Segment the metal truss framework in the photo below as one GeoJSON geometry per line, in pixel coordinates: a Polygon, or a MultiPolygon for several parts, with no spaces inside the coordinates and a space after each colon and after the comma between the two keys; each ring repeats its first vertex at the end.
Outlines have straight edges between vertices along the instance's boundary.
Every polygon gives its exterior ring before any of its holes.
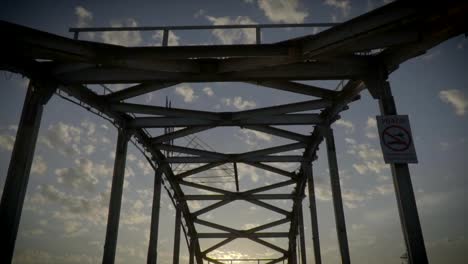
{"type": "MultiPolygon", "coordinates": [[[[108,29],[73,29],[75,40],[0,21],[0,28],[5,38],[1,45],[0,69],[22,74],[31,79],[23,110],[1,203],[1,263],[11,263],[26,188],[43,107],[55,92],[63,93],[111,120],[119,130],[104,252],[103,263],[114,263],[127,145],[132,137],[143,147],[155,169],[155,182],[148,259],[148,263],[157,263],[157,248],[160,194],[163,178],[171,186],[176,204],[176,225],[173,263],[179,263],[180,234],[181,228],[186,231],[191,263],[224,263],[210,257],[209,253],[238,238],[246,238],[279,253],[279,257],[265,262],[306,263],[302,204],[306,186],[308,186],[315,263],[321,263],[321,258],[312,166],[320,143],[325,140],[327,150],[338,240],[342,263],[350,263],[350,259],[333,132],[330,127],[350,103],[359,99],[362,91],[367,88],[375,99],[379,100],[382,115],[397,114],[387,77],[402,63],[421,54],[451,37],[467,32],[467,4],[462,2],[426,3],[422,6],[411,6],[403,1],[397,1],[317,34],[271,44],[261,44],[260,29],[275,25],[231,25],[218,28],[254,28],[257,34],[257,43],[250,45],[183,46],[167,47],[169,30],[212,29],[219,27],[206,26],[108,29]],[[184,82],[243,82],[314,97],[302,102],[237,112],[212,112],[134,104],[124,101],[134,97],[166,88],[184,82]],[[170,144],[175,139],[221,126],[227,126],[247,128],[290,140],[294,143],[237,154],[229,154],[170,144]],[[237,174],[237,163],[243,163],[284,177],[284,181],[245,191],[232,191],[190,181],[194,175],[225,164],[233,164],[237,174]],[[239,199],[282,215],[282,219],[246,230],[239,230],[217,223],[201,220],[200,216],[239,199]],[[79,32],[95,30],[164,30],[163,47],[127,47],[77,40],[79,32]],[[90,84],[112,84],[136,82],[134,86],[108,94],[97,94],[86,86],[90,84]],[[300,80],[347,80],[342,89],[332,90],[294,82],[300,80]],[[197,211],[191,211],[187,202],[196,200],[216,202],[197,211]],[[182,185],[217,193],[210,195],[190,195],[183,192],[182,185]],[[304,125],[314,130],[309,136],[283,128],[291,125],[304,125]],[[290,212],[269,203],[268,200],[291,200],[293,204],[290,212]],[[270,163],[297,163],[301,170],[291,172],[278,168],[270,163]],[[180,173],[173,172],[171,164],[204,164],[180,173]],[[145,128],[173,128],[183,128],[161,135],[151,135],[145,128]],[[200,239],[219,238],[224,240],[209,248],[201,248],[200,239]],[[279,247],[263,238],[284,238],[288,240],[288,248],[279,247]],[[268,229],[289,223],[289,232],[269,232],[268,229]],[[209,233],[199,232],[196,225],[209,227],[220,231],[209,233]],[[294,192],[280,193],[279,188],[294,185],[294,192]],[[280,154],[298,150],[302,151],[302,155],[280,154]],[[164,150],[183,155],[164,156],[164,150]]],[[[405,241],[411,263],[427,263],[426,253],[407,164],[391,164],[405,241]]],[[[312,24],[304,26],[333,26],[328,24],[312,24]]]]}

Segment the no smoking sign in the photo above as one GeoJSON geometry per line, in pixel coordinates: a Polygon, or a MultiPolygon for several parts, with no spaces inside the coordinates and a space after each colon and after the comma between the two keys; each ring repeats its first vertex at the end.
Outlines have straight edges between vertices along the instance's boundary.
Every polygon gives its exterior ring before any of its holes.
{"type": "Polygon", "coordinates": [[[388,163],[417,163],[417,158],[413,140],[408,116],[404,115],[394,115],[390,116],[377,116],[377,124],[379,132],[380,141],[385,162],[388,163]]]}

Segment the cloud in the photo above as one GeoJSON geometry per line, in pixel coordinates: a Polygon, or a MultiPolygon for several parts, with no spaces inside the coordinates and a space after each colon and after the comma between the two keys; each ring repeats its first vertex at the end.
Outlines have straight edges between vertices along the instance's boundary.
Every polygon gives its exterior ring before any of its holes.
{"type": "Polygon", "coordinates": [[[93,14],[88,10],[81,6],[76,6],[75,9],[75,14],[77,17],[78,18],[76,26],[79,27],[88,27],[93,18],[93,14]]]}
{"type": "Polygon", "coordinates": [[[205,15],[206,11],[204,9],[200,9],[194,14],[194,18],[198,18],[204,15],[205,15]]]}
{"type": "Polygon", "coordinates": [[[190,103],[194,101],[199,97],[195,95],[194,91],[190,86],[186,85],[182,85],[177,87],[176,86],[175,93],[183,97],[183,101],[187,103],[190,103]]]}
{"type": "Polygon", "coordinates": [[[0,135],[0,149],[4,149],[8,151],[11,151],[13,148],[15,140],[15,136],[7,135],[0,135]]]}
{"type": "MultiPolygon", "coordinates": [[[[76,6],[75,9],[75,15],[77,16],[77,20],[76,27],[82,28],[83,27],[90,27],[93,19],[93,14],[88,10],[81,6],[76,6]]],[[[90,39],[94,39],[95,35],[95,33],[93,32],[87,32],[86,34],[90,39]]]]}
{"type": "Polygon", "coordinates": [[[268,134],[261,132],[253,130],[246,129],[242,129],[241,131],[240,129],[240,138],[247,144],[251,146],[257,146],[260,140],[261,141],[265,142],[269,142],[272,140],[272,136],[268,134]]]}
{"type": "Polygon", "coordinates": [[[47,165],[42,156],[41,155],[37,155],[36,157],[35,155],[32,165],[31,172],[35,174],[42,175],[47,171],[47,165]]]}
{"type": "Polygon", "coordinates": [[[47,132],[45,136],[39,138],[39,142],[44,144],[51,149],[57,150],[60,153],[64,155],[81,154],[78,146],[80,143],[81,132],[82,132],[80,128],[60,122],[49,126],[47,132]]]}
{"type": "Polygon", "coordinates": [[[232,106],[236,108],[238,110],[245,110],[247,109],[256,107],[256,103],[253,101],[246,100],[244,99],[240,96],[236,96],[233,98],[222,98],[221,101],[224,105],[228,106],[232,106]]]}
{"type": "MultiPolygon", "coordinates": [[[[168,42],[168,46],[178,46],[180,45],[179,42],[180,37],[171,31],[169,31],[168,42]]],[[[155,42],[154,46],[160,46],[162,45],[163,37],[163,31],[157,31],[152,37],[152,38],[155,42]]]]}
{"type": "Polygon", "coordinates": [[[337,120],[335,123],[338,126],[344,127],[346,129],[346,133],[349,134],[349,133],[353,133],[355,128],[354,124],[350,121],[342,119],[337,120]]]}
{"type": "Polygon", "coordinates": [[[343,200],[346,207],[350,209],[352,209],[356,208],[360,205],[366,200],[367,196],[364,195],[354,190],[343,190],[342,195],[343,200]]]}
{"type": "Polygon", "coordinates": [[[238,172],[239,178],[240,180],[244,178],[245,177],[249,177],[252,182],[257,183],[260,178],[259,172],[260,173],[264,175],[266,171],[260,170],[252,166],[247,165],[242,163],[240,163],[236,166],[238,166],[238,172]]]}
{"type": "MultiPolygon", "coordinates": [[[[101,35],[102,40],[106,43],[117,45],[128,46],[139,46],[142,42],[142,38],[140,32],[136,31],[110,31],[106,32],[103,32],[101,35]]],[[[131,18],[127,18],[126,20],[122,21],[114,21],[110,22],[111,27],[137,27],[138,23],[135,19],[131,18]]]]}
{"type": "Polygon", "coordinates": [[[86,154],[90,155],[90,154],[94,153],[95,149],[95,146],[93,145],[89,145],[91,144],[83,146],[83,149],[86,154]]]}
{"type": "Polygon", "coordinates": [[[17,254],[15,252],[13,263],[31,264],[36,263],[49,263],[56,264],[60,263],[69,264],[84,263],[88,264],[97,263],[102,260],[102,256],[95,256],[88,254],[80,254],[64,253],[64,255],[54,255],[49,252],[41,250],[26,249],[26,250],[19,249],[17,254]]]}
{"type": "Polygon", "coordinates": [[[299,0],[259,0],[258,3],[259,8],[264,12],[264,14],[270,21],[280,23],[280,22],[289,23],[303,23],[305,18],[308,16],[308,12],[304,9],[299,7],[299,0]]]}
{"type": "Polygon", "coordinates": [[[353,164],[353,168],[360,174],[363,175],[369,172],[380,173],[387,169],[388,165],[383,162],[383,156],[381,151],[373,147],[369,144],[357,144],[355,140],[350,139],[345,141],[349,144],[348,148],[347,153],[352,155],[359,159],[359,163],[353,164]]]}
{"type": "Polygon", "coordinates": [[[366,130],[365,134],[367,138],[374,139],[378,137],[377,132],[377,126],[376,119],[373,117],[368,117],[368,119],[366,125],[366,130]]]}
{"type": "Polygon", "coordinates": [[[109,191],[101,193],[94,197],[78,195],[73,195],[68,192],[66,193],[59,190],[53,185],[47,184],[49,185],[38,185],[29,202],[34,208],[40,207],[41,208],[48,204],[55,203],[61,205],[61,206],[58,210],[50,212],[51,216],[56,219],[62,221],[85,221],[89,224],[100,225],[104,225],[107,221],[109,195],[109,191]]]}
{"type": "MultiPolygon", "coordinates": [[[[255,29],[226,29],[228,30],[220,29],[213,29],[212,34],[223,44],[252,44],[256,42],[255,29]]],[[[243,24],[258,24],[248,17],[244,16],[239,16],[235,18],[226,17],[222,17],[204,16],[214,25],[243,24]]]]}
{"type": "Polygon", "coordinates": [[[58,182],[72,188],[76,190],[94,191],[95,186],[99,181],[99,177],[103,177],[112,175],[112,168],[104,164],[96,164],[92,161],[88,159],[76,159],[74,163],[76,167],[70,168],[61,168],[55,170],[55,174],[58,182]]]}
{"type": "Polygon", "coordinates": [[[210,96],[210,97],[214,95],[214,92],[211,87],[205,87],[204,86],[203,91],[206,95],[210,96]]]}
{"type": "Polygon", "coordinates": [[[89,231],[88,229],[83,227],[83,223],[81,222],[75,221],[71,220],[73,221],[68,221],[64,222],[64,236],[67,237],[76,237],[81,235],[89,231]]]}
{"type": "Polygon", "coordinates": [[[343,16],[346,17],[348,16],[351,8],[351,2],[348,0],[326,0],[324,4],[338,9],[341,10],[343,16]]]}
{"type": "Polygon", "coordinates": [[[143,175],[148,175],[152,173],[153,172],[153,168],[151,166],[147,161],[139,160],[138,160],[137,164],[138,168],[142,170],[143,171],[143,175]]]}
{"type": "Polygon", "coordinates": [[[468,107],[468,98],[466,98],[464,93],[460,90],[455,89],[452,89],[448,90],[444,90],[440,91],[439,96],[440,99],[445,103],[451,104],[454,109],[457,116],[464,116],[466,112],[466,108],[468,107]]]}

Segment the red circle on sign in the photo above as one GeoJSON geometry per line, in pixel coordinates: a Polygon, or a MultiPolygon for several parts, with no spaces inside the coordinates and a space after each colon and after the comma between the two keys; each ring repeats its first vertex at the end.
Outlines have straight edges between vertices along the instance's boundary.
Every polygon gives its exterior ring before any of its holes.
{"type": "Polygon", "coordinates": [[[404,151],[408,149],[410,147],[411,143],[411,137],[409,132],[404,128],[395,124],[384,129],[382,133],[382,140],[384,145],[388,148],[394,151],[404,151]],[[394,129],[396,129],[392,131],[389,130],[394,129]]]}

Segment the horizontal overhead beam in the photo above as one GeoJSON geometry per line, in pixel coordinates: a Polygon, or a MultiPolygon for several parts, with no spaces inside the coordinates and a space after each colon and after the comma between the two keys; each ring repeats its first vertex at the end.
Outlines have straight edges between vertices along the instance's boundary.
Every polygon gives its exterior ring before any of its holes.
{"type": "MultiPolygon", "coordinates": [[[[296,143],[288,144],[274,147],[257,150],[243,153],[235,154],[226,154],[200,149],[179,146],[166,144],[156,144],[154,145],[157,149],[193,155],[197,155],[201,157],[209,157],[222,160],[228,160],[245,161],[251,159],[255,157],[263,156],[285,152],[304,148],[307,144],[300,142],[296,143]]],[[[171,161],[170,157],[165,161],[171,161]]],[[[181,158],[187,158],[183,157],[177,156],[181,158]]]]}
{"type": "MultiPolygon", "coordinates": [[[[227,232],[239,235],[241,235],[244,233],[241,231],[237,230],[224,226],[210,222],[204,220],[198,219],[194,219],[194,222],[198,224],[204,225],[209,227],[221,230],[227,232]]],[[[288,252],[287,251],[275,245],[261,239],[252,237],[246,237],[249,239],[263,245],[281,253],[285,254],[288,252]]]]}
{"type": "Polygon", "coordinates": [[[318,114],[283,114],[285,115],[265,116],[255,118],[239,120],[233,120],[231,115],[223,115],[223,121],[216,121],[200,119],[190,118],[156,117],[140,117],[129,121],[129,127],[138,128],[149,128],[176,127],[199,126],[235,126],[258,125],[315,125],[319,124],[323,121],[318,114]]]}
{"type": "Polygon", "coordinates": [[[273,28],[295,28],[318,27],[330,27],[335,26],[341,23],[285,23],[283,24],[251,24],[229,25],[196,25],[174,26],[151,26],[129,27],[90,27],[70,28],[68,32],[88,32],[111,31],[155,31],[172,30],[170,31],[179,30],[200,30],[223,29],[240,29],[273,28]]]}
{"type": "Polygon", "coordinates": [[[350,66],[342,62],[338,63],[334,62],[322,62],[322,61],[282,65],[261,69],[236,72],[221,73],[217,72],[217,62],[211,62],[205,66],[199,66],[208,69],[199,73],[154,71],[135,69],[108,67],[85,68],[74,72],[58,74],[56,76],[60,81],[70,84],[99,84],[157,82],[213,82],[252,81],[281,80],[331,80],[356,79],[361,77],[368,73],[369,69],[368,61],[362,58],[362,62],[353,62],[350,66]]]}
{"type": "Polygon", "coordinates": [[[198,210],[198,211],[193,212],[192,215],[194,217],[198,217],[198,216],[209,212],[227,204],[232,202],[233,200],[231,199],[227,199],[229,200],[222,200],[220,201],[203,208],[198,210]]]}
{"type": "Polygon", "coordinates": [[[185,171],[176,175],[174,175],[178,178],[185,178],[195,174],[197,174],[222,165],[226,163],[227,162],[216,162],[212,163],[206,164],[196,168],[185,171]]]}
{"type": "Polygon", "coordinates": [[[247,200],[247,202],[254,204],[261,207],[277,213],[288,217],[291,216],[291,212],[288,212],[288,211],[278,207],[262,201],[258,200],[247,200]]]}
{"type": "Polygon", "coordinates": [[[257,162],[245,162],[246,164],[265,170],[272,172],[276,174],[284,176],[295,179],[297,176],[295,173],[283,170],[273,166],[257,162]]]}
{"type": "Polygon", "coordinates": [[[249,83],[269,88],[301,94],[306,95],[318,97],[328,99],[333,99],[337,96],[338,92],[333,90],[318,87],[290,81],[274,80],[261,81],[249,82],[249,83]]]}
{"type": "Polygon", "coordinates": [[[258,116],[273,115],[278,115],[292,113],[307,111],[321,109],[331,106],[333,102],[330,100],[320,99],[322,100],[313,100],[301,102],[275,106],[249,110],[233,113],[232,116],[233,119],[237,119],[254,118],[258,116]]]}
{"type": "Polygon", "coordinates": [[[210,157],[218,159],[226,159],[228,158],[227,154],[220,153],[216,152],[193,148],[179,146],[167,144],[155,144],[153,146],[160,150],[164,150],[174,152],[188,154],[193,155],[197,155],[203,157],[210,157]]]}
{"type": "Polygon", "coordinates": [[[108,95],[104,96],[105,99],[112,102],[121,101],[130,98],[138,96],[144,94],[159,90],[172,86],[176,85],[179,83],[177,82],[154,82],[150,83],[144,83],[121,90],[108,95]]]}
{"type": "Polygon", "coordinates": [[[223,161],[224,162],[302,162],[305,158],[302,156],[284,155],[274,155],[258,156],[247,158],[240,159],[233,155],[226,158],[203,157],[191,156],[187,156],[167,157],[164,162],[171,163],[210,163],[223,161]]]}
{"type": "Polygon", "coordinates": [[[286,130],[273,127],[266,125],[260,126],[250,125],[249,125],[242,127],[248,129],[262,132],[268,134],[284,138],[297,141],[304,142],[309,141],[310,137],[311,136],[308,136],[286,130]]]}
{"type": "Polygon", "coordinates": [[[109,109],[114,111],[130,113],[146,114],[155,115],[161,115],[173,117],[183,117],[187,118],[191,117],[196,118],[212,120],[220,120],[221,116],[217,113],[202,111],[192,110],[154,106],[138,104],[128,103],[113,103],[108,105],[109,109]]]}
{"type": "Polygon", "coordinates": [[[178,181],[180,185],[183,185],[195,188],[209,191],[217,193],[226,194],[232,194],[232,192],[222,189],[209,186],[196,183],[187,181],[180,180],[178,181]]]}
{"type": "Polygon", "coordinates": [[[230,199],[232,198],[236,200],[285,200],[294,198],[295,197],[291,194],[260,194],[248,195],[244,195],[241,193],[233,193],[235,194],[227,195],[185,195],[184,198],[186,200],[219,200],[230,199]]]}
{"type": "Polygon", "coordinates": [[[287,180],[285,181],[276,183],[256,188],[243,192],[242,194],[246,195],[250,195],[256,193],[262,192],[278,188],[290,185],[296,183],[296,181],[294,180],[287,180]]]}
{"type": "Polygon", "coordinates": [[[243,233],[239,234],[225,233],[199,233],[198,232],[197,237],[202,239],[223,238],[275,238],[287,238],[289,234],[288,232],[263,232],[261,233],[243,233]]]}
{"type": "MultiPolygon", "coordinates": [[[[286,217],[286,218],[278,220],[265,224],[246,230],[242,232],[248,233],[252,233],[267,229],[283,224],[290,222],[290,218],[286,217]]],[[[214,245],[202,252],[203,255],[205,255],[212,251],[216,250],[216,249],[229,243],[234,240],[236,239],[234,238],[228,238],[214,245]]]]}
{"type": "Polygon", "coordinates": [[[184,128],[182,129],[159,136],[151,138],[150,141],[155,144],[164,142],[168,142],[175,139],[183,137],[210,129],[216,127],[213,125],[209,125],[211,126],[200,126],[192,127],[194,126],[184,128]]]}

